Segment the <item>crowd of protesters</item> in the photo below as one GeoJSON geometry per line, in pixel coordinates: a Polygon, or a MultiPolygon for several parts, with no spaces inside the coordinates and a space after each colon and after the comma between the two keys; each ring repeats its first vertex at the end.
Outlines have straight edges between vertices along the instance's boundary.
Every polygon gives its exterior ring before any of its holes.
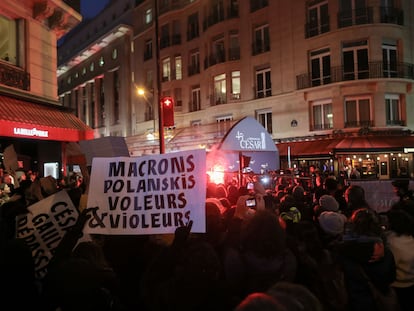
{"type": "Polygon", "coordinates": [[[279,310],[352,311],[399,310],[403,311],[414,310],[414,199],[408,187],[408,180],[397,181],[392,185],[400,199],[387,213],[379,214],[367,203],[363,187],[353,185],[347,186],[333,176],[311,178],[306,186],[297,179],[281,177],[276,180],[274,188],[266,189],[254,177],[242,186],[232,183],[218,185],[208,180],[206,192],[206,233],[191,233],[191,221],[185,226],[177,228],[174,235],[116,236],[92,235],[89,240],[83,240],[83,226],[90,216],[87,209],[81,210],[76,225],[67,232],[49,263],[47,276],[40,280],[34,278],[34,264],[31,251],[23,242],[15,238],[15,216],[26,212],[29,205],[59,191],[67,191],[77,207],[85,190],[82,180],[77,177],[66,183],[59,182],[50,177],[24,179],[0,208],[1,251],[0,262],[2,289],[0,300],[0,310],[103,310],[127,311],[132,310],[279,310]]]}

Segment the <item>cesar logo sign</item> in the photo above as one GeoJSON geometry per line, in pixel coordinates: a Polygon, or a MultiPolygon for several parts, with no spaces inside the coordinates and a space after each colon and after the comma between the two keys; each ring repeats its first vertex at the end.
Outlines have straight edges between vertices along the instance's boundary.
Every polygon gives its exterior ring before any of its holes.
{"type": "Polygon", "coordinates": [[[240,147],[241,149],[250,150],[265,150],[266,148],[266,137],[264,132],[260,133],[261,137],[245,137],[244,133],[239,131],[237,131],[236,139],[239,141],[240,147]]]}

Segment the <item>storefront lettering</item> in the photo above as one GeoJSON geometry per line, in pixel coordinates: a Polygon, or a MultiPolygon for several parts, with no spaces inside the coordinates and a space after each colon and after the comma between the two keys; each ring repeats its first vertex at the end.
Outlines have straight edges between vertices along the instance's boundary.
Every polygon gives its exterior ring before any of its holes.
{"type": "Polygon", "coordinates": [[[22,128],[14,128],[14,133],[15,135],[28,136],[47,137],[48,137],[48,131],[40,130],[39,130],[35,128],[30,129],[22,128]]]}
{"type": "Polygon", "coordinates": [[[258,150],[262,150],[266,149],[266,145],[265,134],[264,132],[261,133],[261,137],[251,137],[245,138],[243,132],[238,131],[236,137],[239,141],[241,150],[242,149],[258,150]]]}

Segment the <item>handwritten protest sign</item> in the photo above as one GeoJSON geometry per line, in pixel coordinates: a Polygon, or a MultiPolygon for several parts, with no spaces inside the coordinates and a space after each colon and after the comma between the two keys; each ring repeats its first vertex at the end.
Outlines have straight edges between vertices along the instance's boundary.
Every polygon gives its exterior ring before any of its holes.
{"type": "Polygon", "coordinates": [[[206,151],[196,150],[165,154],[137,157],[93,158],[92,168],[88,198],[87,208],[98,207],[85,227],[84,231],[91,234],[128,235],[160,234],[173,233],[177,227],[185,225],[191,220],[193,221],[192,232],[205,232],[206,165],[206,151]]]}
{"type": "Polygon", "coordinates": [[[60,191],[55,194],[48,197],[28,207],[29,213],[17,217],[16,236],[24,241],[31,250],[35,266],[35,277],[41,279],[46,273],[47,266],[53,255],[56,248],[68,229],[75,225],[78,217],[78,213],[66,191],[60,191]]]}

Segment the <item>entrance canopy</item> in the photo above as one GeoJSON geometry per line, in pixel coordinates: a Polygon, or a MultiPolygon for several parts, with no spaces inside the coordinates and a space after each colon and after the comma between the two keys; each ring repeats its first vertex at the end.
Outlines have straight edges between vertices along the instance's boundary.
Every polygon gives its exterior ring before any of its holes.
{"type": "Polygon", "coordinates": [[[222,166],[224,172],[236,172],[243,169],[259,174],[269,171],[278,170],[280,166],[279,159],[279,153],[272,138],[265,128],[252,117],[246,117],[234,124],[224,137],[217,147],[217,149],[210,152],[207,158],[207,167],[211,169],[218,165],[222,166]]]}
{"type": "Polygon", "coordinates": [[[385,151],[404,152],[405,149],[412,149],[414,146],[414,136],[400,135],[391,135],[387,136],[357,136],[341,138],[325,139],[318,139],[306,141],[285,142],[277,144],[280,155],[286,157],[290,151],[291,156],[296,158],[301,157],[317,157],[330,156],[335,153],[368,152],[381,152],[385,151]]]}
{"type": "Polygon", "coordinates": [[[29,138],[43,140],[49,140],[71,142],[75,142],[88,139],[93,139],[93,130],[85,124],[73,114],[63,110],[58,106],[38,104],[20,99],[0,95],[0,136],[22,138],[29,138]]]}

